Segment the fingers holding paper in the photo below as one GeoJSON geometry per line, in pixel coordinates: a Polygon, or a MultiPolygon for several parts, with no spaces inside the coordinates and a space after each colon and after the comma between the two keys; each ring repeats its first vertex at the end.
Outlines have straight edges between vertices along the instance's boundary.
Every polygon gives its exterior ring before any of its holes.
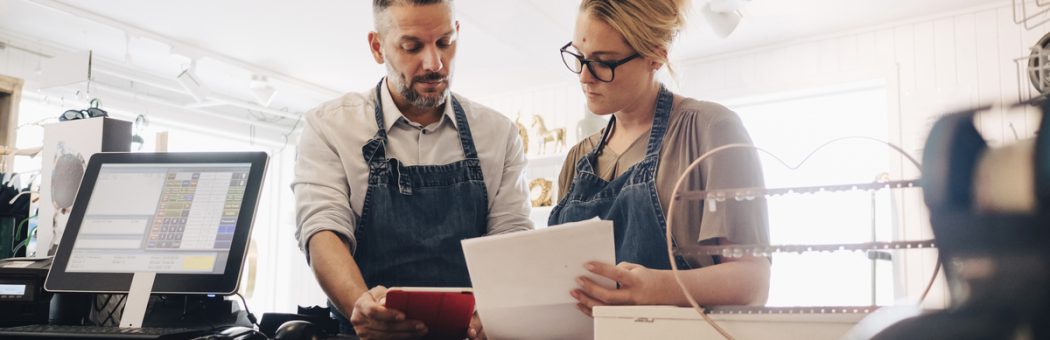
{"type": "Polygon", "coordinates": [[[477,313],[475,312],[472,317],[469,327],[468,332],[468,338],[471,340],[487,340],[481,321],[477,313]]]}
{"type": "Polygon", "coordinates": [[[415,320],[406,320],[405,314],[400,311],[383,306],[387,290],[384,286],[377,286],[366,292],[356,302],[350,320],[358,336],[362,339],[416,339],[426,334],[427,330],[423,323],[415,320]]]}
{"type": "Polygon", "coordinates": [[[599,284],[590,278],[581,276],[577,278],[578,289],[572,291],[571,295],[578,301],[577,307],[586,315],[591,316],[593,307],[607,305],[631,305],[652,303],[650,297],[656,292],[652,291],[659,277],[659,273],[643,266],[627,262],[622,262],[618,265],[598,262],[589,262],[584,266],[589,272],[615,281],[619,287],[607,287],[599,284]]]}

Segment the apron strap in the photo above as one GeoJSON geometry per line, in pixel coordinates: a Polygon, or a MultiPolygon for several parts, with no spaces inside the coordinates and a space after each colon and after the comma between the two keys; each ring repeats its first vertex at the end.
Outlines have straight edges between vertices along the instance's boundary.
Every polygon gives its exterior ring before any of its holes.
{"type": "Polygon", "coordinates": [[[374,112],[377,125],[377,131],[371,140],[366,143],[362,149],[364,160],[369,166],[370,171],[374,168],[386,163],[385,146],[387,138],[383,113],[381,92],[384,79],[380,80],[376,87],[375,94],[375,99],[374,112]]]}
{"type": "MultiPolygon", "coordinates": [[[[375,105],[374,112],[377,125],[377,131],[371,141],[366,144],[363,155],[366,161],[370,164],[374,162],[386,162],[385,149],[385,144],[387,140],[382,100],[382,86],[385,78],[380,80],[375,89],[375,105]]],[[[460,142],[466,159],[477,159],[479,158],[466,115],[464,110],[456,96],[450,94],[456,121],[460,142]]]]}
{"type": "Polygon", "coordinates": [[[461,145],[466,159],[479,159],[465,112],[458,99],[450,93],[450,96],[452,103],[459,134],[461,145]]]}
{"type": "Polygon", "coordinates": [[[661,85],[659,92],[654,115],[654,122],[651,128],[650,137],[647,146],[645,158],[657,158],[662,147],[662,143],[667,127],[669,118],[673,105],[673,94],[661,85]]]}
{"type": "Polygon", "coordinates": [[[606,144],[606,141],[615,125],[616,116],[612,116],[606,127],[603,131],[602,136],[597,147],[579,159],[576,165],[576,173],[588,173],[597,174],[596,167],[597,169],[597,160],[603,151],[606,144]]]}
{"type": "MultiPolygon", "coordinates": [[[[377,127],[377,131],[371,140],[366,143],[362,149],[362,154],[369,167],[370,174],[380,170],[385,167],[389,167],[397,178],[400,193],[411,196],[413,184],[409,176],[401,176],[405,166],[396,160],[388,160],[385,153],[385,144],[388,138],[385,126],[382,98],[383,85],[386,78],[382,78],[376,86],[374,111],[377,127]]],[[[456,97],[450,94],[453,109],[455,116],[460,142],[466,159],[479,160],[478,153],[474,142],[465,111],[456,97]]]]}
{"type": "MultiPolygon", "coordinates": [[[[661,83],[654,112],[653,123],[647,145],[644,159],[639,163],[639,167],[651,167],[655,168],[662,145],[663,138],[666,132],[669,118],[673,105],[673,94],[665,87],[661,83]]],[[[577,171],[584,170],[588,170],[592,172],[597,168],[597,159],[602,153],[615,126],[616,117],[613,115],[604,131],[598,146],[584,157],[577,166],[577,171]],[[590,169],[582,169],[582,167],[589,165],[583,163],[589,163],[590,169]]]]}
{"type": "Polygon", "coordinates": [[[661,85],[654,114],[654,121],[650,133],[645,155],[634,172],[633,182],[647,182],[655,178],[659,162],[659,154],[662,148],[663,139],[667,129],[670,114],[673,104],[673,94],[661,85]]]}

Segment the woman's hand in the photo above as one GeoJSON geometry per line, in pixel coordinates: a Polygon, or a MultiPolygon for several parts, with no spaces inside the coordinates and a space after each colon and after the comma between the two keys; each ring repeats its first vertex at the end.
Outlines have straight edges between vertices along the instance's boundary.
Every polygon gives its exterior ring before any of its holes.
{"type": "Polygon", "coordinates": [[[475,312],[471,320],[468,331],[468,338],[471,340],[487,340],[487,336],[485,335],[481,321],[477,313],[475,312]]]}
{"type": "Polygon", "coordinates": [[[584,266],[587,270],[593,273],[610,279],[618,283],[619,288],[606,288],[585,277],[576,278],[579,288],[570,293],[578,301],[577,308],[587,315],[593,317],[592,310],[595,306],[616,305],[661,304],[661,286],[664,276],[660,271],[647,268],[643,266],[627,262],[623,262],[615,266],[607,263],[589,262],[584,266]]]}

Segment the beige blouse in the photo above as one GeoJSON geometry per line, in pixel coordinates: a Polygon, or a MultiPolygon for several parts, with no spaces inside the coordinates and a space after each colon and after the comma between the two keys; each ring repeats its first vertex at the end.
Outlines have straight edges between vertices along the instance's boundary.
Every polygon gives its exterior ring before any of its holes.
{"type": "MultiPolygon", "coordinates": [[[[753,144],[738,115],[717,103],[704,102],[676,95],[660,153],[656,178],[657,192],[663,212],[666,216],[674,185],[690,164],[709,150],[727,144],[742,143],[753,144]]],[[[673,221],[672,232],[680,248],[687,249],[698,244],[713,245],[723,238],[733,244],[769,244],[768,216],[765,198],[740,201],[730,198],[723,202],[716,202],[714,212],[705,207],[705,201],[682,201],[676,204],[676,215],[673,221]]],[[[764,187],[762,172],[756,151],[749,149],[729,149],[709,157],[690,174],[680,191],[759,187],[764,187]]],[[[598,175],[607,181],[617,177],[643,159],[649,136],[646,132],[620,155],[606,147],[598,159],[598,175]]],[[[559,177],[559,201],[567,194],[575,174],[576,163],[601,143],[601,131],[577,143],[569,152],[559,177]]],[[[707,266],[715,263],[715,259],[709,256],[685,256],[693,266],[707,266]]]]}

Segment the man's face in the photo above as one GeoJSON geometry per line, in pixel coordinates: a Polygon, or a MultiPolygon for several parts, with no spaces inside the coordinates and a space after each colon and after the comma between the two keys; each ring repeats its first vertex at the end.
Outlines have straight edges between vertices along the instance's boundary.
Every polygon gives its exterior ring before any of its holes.
{"type": "Polygon", "coordinates": [[[389,7],[377,19],[381,32],[370,34],[370,45],[376,61],[385,64],[388,71],[388,80],[399,96],[407,100],[408,104],[421,108],[434,108],[443,105],[449,90],[449,82],[452,72],[458,34],[458,23],[453,19],[451,6],[445,3],[418,6],[410,5],[397,5],[389,7]]]}

